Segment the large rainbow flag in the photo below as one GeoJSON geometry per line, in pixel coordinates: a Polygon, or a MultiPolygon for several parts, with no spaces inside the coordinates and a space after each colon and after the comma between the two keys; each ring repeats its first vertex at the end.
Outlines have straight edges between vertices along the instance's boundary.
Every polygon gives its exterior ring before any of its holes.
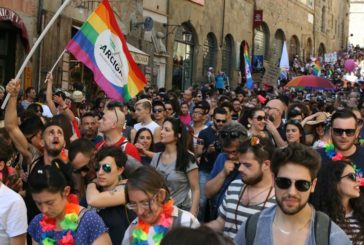
{"type": "Polygon", "coordinates": [[[146,83],[145,77],[134,61],[128,49],[127,44],[114,16],[112,8],[107,0],[103,0],[68,44],[66,49],[93,71],[94,79],[100,88],[104,90],[108,97],[120,101],[127,101],[143,89],[146,83]]]}
{"type": "Polygon", "coordinates": [[[254,85],[251,73],[251,66],[249,54],[249,50],[247,42],[245,42],[243,56],[244,56],[245,68],[246,87],[246,89],[252,90],[254,89],[254,85]]]}

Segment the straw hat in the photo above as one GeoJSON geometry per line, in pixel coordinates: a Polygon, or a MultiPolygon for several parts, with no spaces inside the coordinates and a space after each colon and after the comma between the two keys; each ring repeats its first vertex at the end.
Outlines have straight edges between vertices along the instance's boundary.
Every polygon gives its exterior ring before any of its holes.
{"type": "Polygon", "coordinates": [[[330,114],[323,112],[319,113],[315,118],[315,120],[312,120],[305,123],[308,125],[315,125],[325,122],[330,116],[330,114]]]}

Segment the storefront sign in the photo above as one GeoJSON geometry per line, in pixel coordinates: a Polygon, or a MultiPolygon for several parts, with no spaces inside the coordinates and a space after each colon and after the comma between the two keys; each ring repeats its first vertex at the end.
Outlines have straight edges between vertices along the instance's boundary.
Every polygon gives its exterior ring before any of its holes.
{"type": "Polygon", "coordinates": [[[263,10],[254,10],[253,24],[254,28],[257,28],[261,26],[263,22],[263,10]]]}
{"type": "Polygon", "coordinates": [[[145,55],[132,52],[131,53],[131,54],[134,60],[137,64],[146,65],[148,65],[149,60],[149,56],[145,55]]]}
{"type": "Polygon", "coordinates": [[[28,35],[26,29],[26,28],[23,21],[22,20],[16,13],[9,9],[0,7],[0,21],[9,21],[16,27],[21,30],[21,36],[23,44],[27,52],[28,50],[29,52],[30,48],[28,39],[28,35]]]}

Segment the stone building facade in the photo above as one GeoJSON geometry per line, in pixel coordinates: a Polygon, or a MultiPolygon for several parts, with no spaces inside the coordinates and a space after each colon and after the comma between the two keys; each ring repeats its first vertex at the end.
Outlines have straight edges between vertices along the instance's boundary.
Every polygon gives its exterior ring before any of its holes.
{"type": "MultiPolygon", "coordinates": [[[[321,0],[163,0],[108,0],[112,6],[119,24],[142,70],[150,83],[169,89],[181,90],[193,85],[200,84],[206,80],[206,72],[212,66],[216,72],[221,70],[226,73],[233,87],[238,81],[242,54],[241,45],[246,42],[249,46],[254,65],[278,62],[284,41],[286,41],[290,58],[297,55],[305,60],[313,56],[321,56],[325,53],[339,50],[346,47],[348,38],[349,20],[349,1],[321,0]],[[262,23],[253,29],[253,20],[257,9],[262,12],[262,23]]],[[[16,1],[0,0],[0,43],[7,44],[6,52],[0,44],[0,80],[5,83],[14,76],[29,49],[34,43],[40,33],[64,0],[30,0],[16,1]],[[12,12],[5,17],[1,17],[5,9],[12,12]],[[23,30],[17,22],[17,18],[23,22],[23,30]],[[10,19],[15,14],[16,18],[10,19]]],[[[36,52],[23,75],[24,84],[40,88],[47,72],[53,65],[72,36],[96,7],[99,1],[95,0],[74,0],[65,10],[45,38],[41,46],[36,52]]],[[[82,65],[66,53],[54,71],[57,86],[72,90],[72,82],[79,81],[93,87],[92,74],[82,65]]]]}

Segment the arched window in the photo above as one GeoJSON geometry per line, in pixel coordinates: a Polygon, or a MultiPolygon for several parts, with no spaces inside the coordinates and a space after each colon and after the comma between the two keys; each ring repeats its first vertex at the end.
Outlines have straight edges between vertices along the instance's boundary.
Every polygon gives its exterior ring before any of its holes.
{"type": "Polygon", "coordinates": [[[175,37],[173,55],[173,66],[172,89],[184,89],[192,85],[192,76],[193,68],[194,54],[195,38],[191,27],[185,24],[184,24],[178,28],[175,37]]]}
{"type": "Polygon", "coordinates": [[[207,73],[209,67],[211,67],[215,68],[216,64],[216,59],[217,43],[215,35],[213,33],[209,33],[207,36],[207,37],[204,42],[203,51],[203,75],[205,76],[207,73]]]}
{"type": "Polygon", "coordinates": [[[231,35],[226,35],[224,41],[222,49],[222,69],[228,77],[231,77],[232,59],[233,43],[233,39],[231,35]]]}

